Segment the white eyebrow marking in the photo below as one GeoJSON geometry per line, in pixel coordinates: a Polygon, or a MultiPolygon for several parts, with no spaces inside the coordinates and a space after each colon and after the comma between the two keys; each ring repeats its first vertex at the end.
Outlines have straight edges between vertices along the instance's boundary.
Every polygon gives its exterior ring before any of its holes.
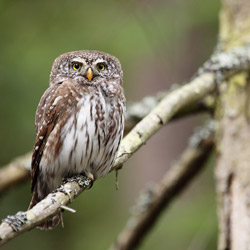
{"type": "Polygon", "coordinates": [[[94,63],[95,65],[99,63],[105,63],[105,61],[103,59],[99,58],[98,59],[94,61],[94,63]]]}
{"type": "Polygon", "coordinates": [[[86,62],[83,58],[77,57],[75,58],[74,59],[73,57],[72,62],[80,62],[84,64],[86,64],[86,62]]]}

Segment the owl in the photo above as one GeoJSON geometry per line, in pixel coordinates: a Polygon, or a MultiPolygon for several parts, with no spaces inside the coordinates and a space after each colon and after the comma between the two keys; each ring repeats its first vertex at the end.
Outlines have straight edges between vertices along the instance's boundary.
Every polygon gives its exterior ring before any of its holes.
{"type": "MultiPolygon", "coordinates": [[[[120,62],[117,58],[106,53],[98,51],[81,50],[67,53],[61,55],[54,61],[50,75],[50,86],[42,96],[36,112],[35,124],[36,126],[36,138],[32,156],[31,169],[32,185],[31,189],[33,194],[29,209],[44,198],[58,186],[62,183],[63,178],[71,177],[78,174],[83,174],[93,181],[104,176],[109,172],[117,154],[120,143],[123,136],[126,102],[123,89],[123,74],[120,62]]],[[[41,225],[40,229],[53,229],[60,221],[60,214],[58,214],[41,225]]]]}

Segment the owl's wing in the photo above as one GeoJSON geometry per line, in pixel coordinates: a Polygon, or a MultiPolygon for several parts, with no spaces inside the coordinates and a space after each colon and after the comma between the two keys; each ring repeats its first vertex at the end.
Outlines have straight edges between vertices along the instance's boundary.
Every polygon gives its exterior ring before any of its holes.
{"type": "MultiPolygon", "coordinates": [[[[33,192],[35,185],[36,185],[39,172],[39,167],[41,159],[43,155],[46,144],[51,133],[55,127],[59,122],[65,123],[68,116],[72,113],[72,109],[77,106],[76,95],[78,99],[80,97],[78,92],[70,81],[65,81],[64,83],[58,84],[53,85],[46,90],[41,99],[36,112],[36,137],[35,144],[33,150],[31,166],[31,172],[32,182],[31,191],[33,192]]],[[[57,138],[58,142],[61,138],[57,138]]]]}
{"type": "Polygon", "coordinates": [[[55,86],[51,86],[51,87],[47,89],[41,98],[36,113],[35,123],[36,127],[36,137],[35,144],[33,149],[31,165],[31,174],[32,180],[31,191],[33,192],[35,185],[36,184],[39,171],[39,166],[47,140],[51,132],[54,128],[56,124],[58,116],[58,113],[56,108],[50,110],[50,103],[52,103],[48,100],[51,99],[51,93],[56,91],[55,86]]]}

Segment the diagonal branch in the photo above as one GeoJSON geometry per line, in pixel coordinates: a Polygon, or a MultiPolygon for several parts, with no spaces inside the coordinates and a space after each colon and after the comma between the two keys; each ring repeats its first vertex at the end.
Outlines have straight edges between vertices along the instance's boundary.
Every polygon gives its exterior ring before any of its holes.
{"type": "Polygon", "coordinates": [[[199,69],[196,77],[191,82],[168,94],[142,121],[138,123],[124,139],[119,151],[120,151],[117,159],[113,168],[116,169],[122,166],[122,163],[126,161],[135,152],[154,134],[164,125],[169,121],[179,112],[184,108],[199,102],[206,96],[211,93],[216,89],[216,86],[229,76],[243,70],[249,70],[250,66],[250,46],[235,48],[228,52],[223,52],[212,55],[210,59],[199,69]]]}
{"type": "MultiPolygon", "coordinates": [[[[164,97],[173,91],[180,87],[180,85],[174,84],[174,89],[172,88],[168,91],[160,92],[158,93],[154,96],[147,96],[138,102],[132,102],[128,104],[126,118],[125,134],[127,134],[134,126],[154,109],[164,97]]],[[[211,95],[210,95],[205,98],[199,102],[192,105],[188,105],[184,107],[172,117],[170,121],[173,121],[177,119],[182,118],[189,115],[193,115],[199,113],[206,112],[213,113],[213,111],[215,104],[215,98],[211,95]]]]}
{"type": "MultiPolygon", "coordinates": [[[[200,100],[207,94],[214,90],[215,85],[213,75],[213,73],[206,73],[199,76],[190,83],[171,93],[161,101],[161,103],[154,109],[140,122],[137,125],[123,140],[118,155],[117,160],[113,166],[112,170],[120,168],[123,163],[128,160],[129,157],[155,133],[183,107],[200,100]]],[[[61,205],[66,205],[72,201],[74,197],[77,196],[90,185],[78,185],[78,181],[74,181],[70,182],[67,182],[61,186],[58,190],[49,195],[30,210],[26,212],[18,212],[16,215],[7,217],[0,226],[0,246],[9,240],[28,230],[30,230],[55,214],[61,209],[61,205]]]]}
{"type": "Polygon", "coordinates": [[[154,225],[161,213],[178,194],[183,191],[186,187],[204,166],[206,161],[212,150],[214,143],[214,138],[215,126],[214,122],[210,122],[207,126],[194,135],[191,139],[190,145],[183,154],[179,161],[171,167],[160,181],[140,196],[138,200],[132,216],[128,221],[125,227],[111,247],[112,250],[131,250],[138,246],[148,232],[154,225]]]}
{"type": "Polygon", "coordinates": [[[15,215],[11,216],[7,216],[2,222],[0,226],[0,246],[6,243],[6,242],[22,233],[27,231],[35,227],[54,215],[61,210],[62,206],[66,205],[70,203],[83,191],[87,189],[91,186],[91,181],[87,177],[83,176],[75,176],[77,177],[70,178],[53,192],[31,209],[25,212],[19,212],[15,215]]]}
{"type": "MultiPolygon", "coordinates": [[[[189,83],[174,91],[169,94],[142,120],[137,124],[134,128],[123,140],[119,150],[117,159],[111,170],[119,169],[132,155],[135,152],[154,134],[165,124],[169,121],[181,110],[189,105],[199,102],[206,96],[211,93],[216,89],[216,82],[218,83],[231,73],[231,69],[234,71],[244,69],[250,65],[250,48],[242,48],[232,53],[230,52],[226,55],[227,61],[219,59],[220,53],[214,62],[210,60],[208,64],[205,64],[206,67],[201,71],[199,71],[199,75],[189,83]],[[239,57],[245,57],[244,60],[239,57]],[[216,64],[216,67],[212,67],[216,64]]],[[[84,181],[80,180],[67,182],[58,189],[49,195],[30,210],[26,212],[19,212],[13,216],[9,216],[4,220],[0,226],[0,246],[9,240],[26,231],[33,228],[37,225],[46,220],[59,211],[62,205],[66,205],[72,201],[74,197],[78,195],[84,190],[89,187],[89,183],[85,177],[84,181]]]]}
{"type": "Polygon", "coordinates": [[[209,73],[204,73],[196,77],[194,80],[169,94],[164,98],[162,100],[144,119],[139,122],[123,140],[119,152],[119,154],[113,167],[114,170],[122,166],[123,162],[129,159],[133,153],[137,151],[145,142],[169,121],[175,115],[183,108],[187,106],[198,102],[204,98],[207,95],[214,91],[216,86],[215,81],[215,74],[211,72],[209,73]]]}
{"type": "MultiPolygon", "coordinates": [[[[15,159],[11,162],[5,166],[0,167],[0,194],[9,188],[13,187],[18,184],[29,179],[30,177],[30,166],[31,152],[26,154],[15,159]]],[[[135,102],[128,106],[127,111],[126,121],[125,128],[125,135],[141,120],[147,115],[149,114],[152,109],[156,107],[159,103],[169,92],[161,92],[153,96],[149,96],[144,98],[139,102],[135,102]]],[[[212,110],[214,103],[214,99],[211,95],[206,98],[198,103],[193,103],[193,105],[190,104],[183,107],[172,117],[170,118],[169,122],[174,120],[185,116],[203,112],[212,110]]]]}

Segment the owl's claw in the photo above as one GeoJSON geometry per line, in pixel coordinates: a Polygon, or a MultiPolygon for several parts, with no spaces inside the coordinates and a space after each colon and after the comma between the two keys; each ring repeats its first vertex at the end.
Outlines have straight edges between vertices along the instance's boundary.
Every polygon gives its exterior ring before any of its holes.
{"type": "Polygon", "coordinates": [[[67,183],[68,182],[75,182],[73,181],[77,182],[80,187],[87,187],[85,188],[89,189],[93,186],[94,180],[94,176],[92,174],[88,173],[89,174],[83,173],[79,174],[78,174],[71,177],[65,178],[63,180],[63,184],[67,183]]]}
{"type": "Polygon", "coordinates": [[[94,177],[92,173],[88,172],[89,173],[84,173],[81,175],[85,175],[89,180],[94,181],[94,177]]]}
{"type": "Polygon", "coordinates": [[[92,175],[89,171],[88,173],[84,173],[83,175],[87,176],[88,180],[90,181],[90,185],[89,185],[88,189],[92,188],[92,187],[94,183],[94,178],[93,173],[92,175]]]}
{"type": "Polygon", "coordinates": [[[90,184],[88,188],[88,189],[92,188],[93,184],[94,184],[94,180],[90,180],[90,184]]]}

